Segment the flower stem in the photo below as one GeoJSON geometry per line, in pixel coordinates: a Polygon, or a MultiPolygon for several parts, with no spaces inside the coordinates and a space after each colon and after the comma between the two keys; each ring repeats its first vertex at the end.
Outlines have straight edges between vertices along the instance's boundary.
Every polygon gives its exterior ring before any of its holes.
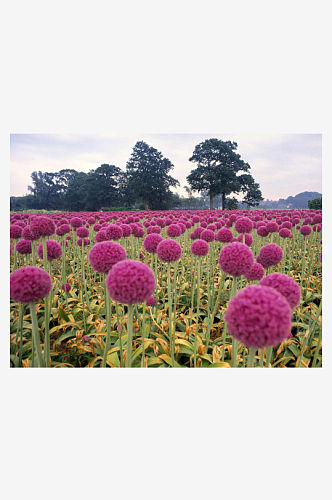
{"type": "Polygon", "coordinates": [[[126,368],[131,368],[132,348],[132,339],[133,319],[133,306],[130,304],[128,304],[128,316],[127,337],[127,347],[126,362],[125,364],[126,368]]]}
{"type": "Polygon", "coordinates": [[[200,296],[200,290],[201,270],[201,257],[198,257],[198,261],[197,280],[197,307],[196,324],[195,328],[194,347],[194,366],[196,369],[196,361],[197,353],[196,355],[197,345],[198,326],[199,316],[200,296]]]}
{"type": "MultiPolygon", "coordinates": [[[[42,355],[40,343],[40,338],[39,333],[38,322],[36,312],[36,303],[33,302],[29,304],[31,314],[32,322],[32,334],[33,336],[36,349],[39,366],[40,367],[45,367],[45,363],[42,355]]],[[[33,355],[34,357],[34,352],[33,355]]]]}
{"type": "Polygon", "coordinates": [[[103,357],[102,363],[101,367],[104,368],[106,367],[107,355],[110,348],[110,340],[111,320],[111,300],[109,295],[106,291],[105,294],[106,315],[106,326],[107,324],[106,338],[103,357]]]}
{"type": "Polygon", "coordinates": [[[250,368],[254,367],[255,356],[257,348],[251,348],[249,349],[248,362],[247,367],[251,367],[250,368]]]}
{"type": "Polygon", "coordinates": [[[144,343],[145,337],[145,324],[146,306],[146,302],[144,302],[143,306],[143,310],[142,327],[142,356],[141,367],[144,368],[145,364],[145,341],[144,343]]]}
{"type": "Polygon", "coordinates": [[[169,319],[169,337],[171,356],[172,367],[173,369],[175,365],[174,348],[173,338],[172,327],[172,303],[171,290],[170,269],[170,264],[168,261],[167,266],[167,272],[168,292],[168,299],[169,319]]]}
{"type": "MultiPolygon", "coordinates": [[[[237,355],[238,350],[238,346],[239,342],[233,337],[232,342],[232,354],[231,365],[232,367],[236,367],[237,355]]],[[[233,282],[232,295],[231,299],[232,298],[236,296],[237,288],[237,278],[235,277],[233,277],[233,282]]]]}

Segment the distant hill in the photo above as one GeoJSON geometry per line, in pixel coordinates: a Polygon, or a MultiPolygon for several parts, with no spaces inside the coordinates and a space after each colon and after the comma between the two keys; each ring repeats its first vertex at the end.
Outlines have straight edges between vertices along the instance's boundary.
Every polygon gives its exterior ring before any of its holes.
{"type": "Polygon", "coordinates": [[[261,202],[258,208],[267,208],[282,209],[286,208],[291,209],[308,209],[308,200],[311,200],[315,198],[322,197],[322,194],[317,192],[311,192],[305,191],[294,196],[290,196],[286,199],[280,199],[277,201],[268,200],[268,199],[261,202]]]}

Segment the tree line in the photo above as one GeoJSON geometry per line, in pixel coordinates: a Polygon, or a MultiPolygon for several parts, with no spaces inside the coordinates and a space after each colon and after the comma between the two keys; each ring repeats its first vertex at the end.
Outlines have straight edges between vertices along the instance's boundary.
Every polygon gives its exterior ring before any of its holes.
{"type": "Polygon", "coordinates": [[[165,210],[180,208],[185,204],[195,208],[193,192],[197,192],[209,198],[210,209],[214,208],[214,201],[219,200],[222,209],[229,208],[236,199],[229,198],[230,194],[244,193],[243,201],[249,206],[256,206],[263,200],[259,186],[249,172],[250,165],[244,162],[236,151],[238,145],[234,142],[209,139],[197,145],[189,160],[197,165],[186,178],[189,186],[185,188],[189,198],[182,198],[170,189],[180,186],[179,181],[169,175],[174,165],[158,151],[143,141],[139,141],[135,144],[131,156],[127,162],[125,172],[113,164],[104,164],[86,173],[70,169],[64,169],[54,173],[35,171],[31,174],[32,184],[28,186],[29,194],[23,197],[11,197],[11,210],[26,209],[36,209],[72,211],[99,211],[103,209],[137,209],[165,210]]]}

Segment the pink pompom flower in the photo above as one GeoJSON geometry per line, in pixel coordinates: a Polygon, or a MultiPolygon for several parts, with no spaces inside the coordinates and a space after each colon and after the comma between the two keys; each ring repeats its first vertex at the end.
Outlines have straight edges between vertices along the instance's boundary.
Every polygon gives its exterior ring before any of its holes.
{"type": "Polygon", "coordinates": [[[52,288],[52,283],[51,278],[47,272],[40,268],[32,266],[28,266],[15,270],[10,276],[10,296],[15,301],[25,303],[38,302],[49,295],[52,288]]]}
{"type": "Polygon", "coordinates": [[[251,233],[253,229],[253,223],[251,219],[247,217],[241,217],[237,219],[235,223],[235,230],[239,233],[251,233]]]}
{"type": "Polygon", "coordinates": [[[239,291],[237,295],[230,300],[225,315],[225,319],[229,331],[233,337],[249,348],[261,348],[272,346],[276,346],[285,339],[290,337],[292,314],[290,306],[284,296],[276,290],[270,287],[259,285],[250,285],[239,291]]]}
{"type": "Polygon", "coordinates": [[[174,240],[168,239],[160,242],[157,247],[157,253],[158,257],[161,261],[168,262],[174,262],[180,259],[182,253],[182,249],[180,244],[176,241],[174,240]]]}
{"type": "Polygon", "coordinates": [[[167,228],[166,232],[167,236],[172,238],[181,236],[181,229],[179,225],[177,224],[170,224],[167,228]]]}
{"type": "Polygon", "coordinates": [[[13,239],[17,239],[21,238],[22,234],[22,227],[17,225],[11,225],[10,228],[10,238],[13,239]]]}
{"type": "Polygon", "coordinates": [[[150,234],[146,236],[144,240],[143,245],[146,251],[150,253],[157,253],[157,248],[159,244],[163,239],[161,235],[157,234],[150,234]]]}
{"type": "MultiPolygon", "coordinates": [[[[47,240],[46,242],[47,260],[50,261],[60,258],[62,254],[62,248],[60,244],[56,241],[52,240],[47,240]]],[[[37,254],[41,260],[42,258],[43,260],[43,245],[41,242],[37,249],[37,254]]]]}
{"type": "Polygon", "coordinates": [[[290,276],[284,274],[278,273],[274,273],[266,276],[262,278],[259,284],[265,286],[269,286],[275,289],[285,297],[289,304],[292,310],[300,303],[301,293],[301,288],[297,282],[290,276]]]}
{"type": "Polygon", "coordinates": [[[191,251],[194,255],[199,256],[204,256],[208,254],[209,252],[209,245],[205,240],[201,239],[196,239],[191,245],[191,251]]]}
{"type": "Polygon", "coordinates": [[[89,236],[89,231],[86,227],[82,226],[81,226],[77,228],[76,235],[80,238],[85,238],[89,236]]]}
{"type": "Polygon", "coordinates": [[[122,229],[119,225],[113,224],[108,224],[105,231],[105,234],[108,240],[118,240],[122,238],[123,237],[123,233],[122,229]]]}
{"type": "Polygon", "coordinates": [[[16,245],[16,250],[19,254],[24,255],[31,254],[32,252],[32,245],[30,240],[28,240],[22,239],[18,241],[16,245]]]}
{"type": "Polygon", "coordinates": [[[222,270],[227,274],[236,277],[243,275],[249,272],[254,263],[254,256],[250,248],[244,244],[236,241],[227,245],[221,250],[218,261],[222,270]]]}
{"type": "Polygon", "coordinates": [[[68,293],[71,289],[71,285],[68,283],[64,284],[62,284],[61,287],[62,290],[67,292],[68,293]]]}
{"type": "Polygon", "coordinates": [[[264,271],[265,272],[263,267],[260,263],[256,262],[255,261],[252,267],[249,271],[250,272],[245,273],[244,276],[248,281],[258,281],[262,279],[264,275],[264,271]]]}
{"type": "Polygon", "coordinates": [[[34,234],[35,239],[38,239],[40,237],[45,237],[50,236],[54,234],[56,230],[56,227],[54,221],[48,217],[44,216],[36,216],[35,218],[31,220],[30,225],[31,232],[34,234]]]}
{"type": "Polygon", "coordinates": [[[207,242],[211,242],[215,240],[215,234],[212,230],[208,229],[205,229],[201,234],[200,238],[205,241],[207,242]]]}
{"type": "Polygon", "coordinates": [[[154,293],[156,286],[156,280],[153,272],[148,265],[139,261],[131,260],[125,260],[114,265],[110,271],[106,279],[106,285],[109,295],[114,301],[130,305],[146,301],[154,293]]]}
{"type": "Polygon", "coordinates": [[[222,228],[216,233],[215,238],[218,241],[223,243],[227,243],[231,242],[233,238],[233,234],[231,230],[227,228],[222,228]]]}
{"type": "Polygon", "coordinates": [[[89,261],[93,269],[98,272],[105,274],[109,272],[112,267],[117,263],[121,261],[126,259],[127,255],[125,249],[119,244],[115,242],[109,241],[104,241],[95,244],[91,249],[89,253],[89,261]]]}
{"type": "MultiPolygon", "coordinates": [[[[268,267],[276,265],[282,261],[283,257],[283,252],[280,246],[279,246],[275,244],[271,243],[262,247],[259,253],[259,261],[266,270],[268,267]]],[[[258,261],[258,259],[255,260],[258,261]]]]}

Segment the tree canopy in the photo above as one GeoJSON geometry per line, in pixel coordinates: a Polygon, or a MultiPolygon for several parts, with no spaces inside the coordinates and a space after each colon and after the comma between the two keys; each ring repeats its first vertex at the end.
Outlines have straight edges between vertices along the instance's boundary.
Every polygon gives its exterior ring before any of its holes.
{"type": "Polygon", "coordinates": [[[138,141],[135,145],[130,158],[126,165],[127,179],[127,193],[130,198],[137,198],[143,201],[146,209],[162,209],[167,207],[172,198],[173,194],[169,188],[179,186],[179,182],[168,174],[175,167],[168,158],[164,158],[161,152],[142,141],[138,141]]]}
{"type": "Polygon", "coordinates": [[[213,210],[213,198],[221,193],[222,197],[222,209],[225,209],[225,203],[226,195],[233,193],[237,194],[247,190],[248,178],[242,177],[236,174],[241,171],[247,172],[250,168],[250,165],[242,160],[240,155],[235,152],[237,148],[237,143],[230,141],[223,141],[213,138],[204,141],[196,146],[192,156],[188,160],[198,165],[187,177],[187,181],[191,189],[199,192],[206,190],[210,198],[210,209],[213,210]]]}

